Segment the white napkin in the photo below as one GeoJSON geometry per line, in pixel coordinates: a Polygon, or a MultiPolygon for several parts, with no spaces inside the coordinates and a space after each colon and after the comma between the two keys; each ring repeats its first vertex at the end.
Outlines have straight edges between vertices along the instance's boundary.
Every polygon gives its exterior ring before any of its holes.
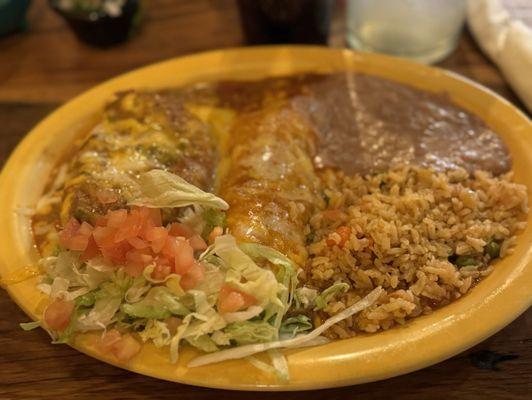
{"type": "Polygon", "coordinates": [[[479,45],[498,66],[509,83],[532,113],[532,0],[468,0],[468,24],[479,45]]]}

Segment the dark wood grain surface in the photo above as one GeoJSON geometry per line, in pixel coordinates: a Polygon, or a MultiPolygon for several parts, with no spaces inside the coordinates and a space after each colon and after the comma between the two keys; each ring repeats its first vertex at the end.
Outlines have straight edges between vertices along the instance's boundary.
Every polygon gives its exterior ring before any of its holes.
{"type": "MultiPolygon", "coordinates": [[[[426,369],[389,380],[351,387],[318,391],[280,394],[266,393],[226,392],[164,382],[131,373],[94,360],[66,346],[51,345],[44,331],[22,332],[17,324],[28,319],[9,298],[5,292],[0,290],[0,399],[75,399],[102,398],[109,399],[164,398],[187,399],[354,399],[532,399],[532,310],[528,311],[500,332],[466,352],[426,369]]],[[[34,0],[29,13],[29,28],[27,32],[0,39],[0,164],[4,163],[10,153],[31,127],[60,104],[97,83],[128,70],[163,59],[199,51],[243,45],[237,10],[232,0],[145,0],[146,15],[141,32],[128,43],[109,50],[94,49],[78,42],[60,18],[48,9],[45,0],[34,0]]],[[[456,51],[440,65],[481,83],[523,108],[496,68],[483,56],[469,34],[463,33],[456,51]]],[[[337,2],[330,44],[337,47],[344,46],[343,36],[344,26],[341,2],[337,2]]]]}

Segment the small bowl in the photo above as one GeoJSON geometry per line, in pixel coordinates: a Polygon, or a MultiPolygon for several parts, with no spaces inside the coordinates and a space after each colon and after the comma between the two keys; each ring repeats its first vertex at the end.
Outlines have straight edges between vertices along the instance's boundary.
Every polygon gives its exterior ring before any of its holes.
{"type": "Polygon", "coordinates": [[[50,6],[60,15],[64,18],[79,39],[84,42],[97,47],[110,47],[127,41],[140,23],[141,9],[139,0],[126,0],[121,9],[121,13],[116,16],[97,11],[82,13],[71,11],[66,11],[58,6],[57,1],[49,0],[50,6]]]}
{"type": "Polygon", "coordinates": [[[31,1],[29,0],[9,0],[7,1],[0,1],[0,37],[18,31],[25,30],[26,26],[26,13],[31,1]]]}

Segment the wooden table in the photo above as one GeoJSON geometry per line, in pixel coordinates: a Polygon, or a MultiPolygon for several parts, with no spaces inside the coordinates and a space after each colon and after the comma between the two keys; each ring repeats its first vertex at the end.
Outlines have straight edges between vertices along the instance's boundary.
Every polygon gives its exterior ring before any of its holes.
{"type": "MultiPolygon", "coordinates": [[[[532,310],[528,311],[503,330],[472,349],[449,360],[417,372],[384,381],[352,387],[313,392],[252,394],[243,392],[225,392],[169,383],[134,374],[94,360],[66,346],[51,345],[48,336],[41,330],[22,332],[17,324],[28,319],[8,297],[4,291],[0,291],[0,399],[63,398],[69,399],[80,398],[132,399],[137,398],[215,399],[227,397],[234,399],[318,399],[383,398],[406,399],[532,399],[532,310]],[[511,358],[517,357],[500,363],[492,363],[499,358],[511,358]]],[[[63,21],[48,9],[45,0],[36,0],[30,9],[29,18],[30,28],[28,32],[0,39],[0,163],[4,163],[10,153],[31,127],[56,107],[82,91],[112,76],[158,60],[210,49],[238,46],[244,44],[235,3],[229,0],[196,0],[192,1],[160,0],[145,1],[146,17],[140,34],[125,45],[108,50],[90,48],[76,40],[63,21]]],[[[456,51],[440,65],[481,83],[523,108],[497,70],[479,51],[469,34],[463,33],[456,51]]],[[[331,38],[331,46],[343,46],[343,9],[340,1],[336,6],[331,38]]]]}

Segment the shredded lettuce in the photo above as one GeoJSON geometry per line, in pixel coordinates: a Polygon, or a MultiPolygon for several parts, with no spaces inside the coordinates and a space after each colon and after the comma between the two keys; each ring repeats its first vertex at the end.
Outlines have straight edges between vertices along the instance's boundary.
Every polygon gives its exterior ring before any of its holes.
{"type": "Polygon", "coordinates": [[[151,339],[156,347],[162,347],[170,344],[172,336],[167,326],[164,322],[152,319],[150,319],[146,324],[143,330],[138,333],[144,343],[151,339]]]}
{"type": "Polygon", "coordinates": [[[96,297],[95,292],[89,292],[76,298],[75,301],[76,306],[89,307],[93,306],[96,300],[96,297]]]}
{"type": "Polygon", "coordinates": [[[135,303],[139,301],[149,290],[151,286],[142,275],[133,280],[133,282],[129,288],[126,292],[124,296],[125,300],[130,303],[135,303]]]}
{"type": "MultiPolygon", "coordinates": [[[[281,304],[278,310],[274,310],[276,315],[274,325],[279,330],[283,317],[288,310],[292,301],[295,288],[297,284],[297,276],[298,270],[296,265],[285,255],[270,247],[254,243],[244,243],[239,246],[244,252],[254,260],[259,260],[264,259],[277,267],[276,279],[279,283],[278,288],[278,296],[281,304]]],[[[266,319],[269,319],[270,316],[267,312],[266,319]]]]}
{"type": "Polygon", "coordinates": [[[155,286],[157,287],[152,287],[143,299],[135,303],[125,303],[121,305],[121,310],[130,316],[138,318],[163,319],[173,315],[185,316],[190,312],[175,295],[170,292],[169,289],[163,286],[155,286]]]}
{"type": "Polygon", "coordinates": [[[230,344],[230,337],[224,332],[220,330],[213,332],[212,336],[211,334],[211,338],[217,346],[229,346],[230,344]]]}
{"type": "Polygon", "coordinates": [[[271,350],[267,352],[267,353],[273,365],[264,362],[253,356],[245,357],[253,366],[262,371],[270,375],[278,376],[276,377],[282,381],[287,381],[289,378],[289,374],[288,365],[285,357],[279,351],[275,350],[271,350]]]}
{"type": "Polygon", "coordinates": [[[21,323],[18,325],[25,331],[29,331],[37,328],[42,326],[42,325],[41,321],[31,321],[33,322],[21,323]]]}
{"type": "Polygon", "coordinates": [[[371,306],[380,297],[383,292],[382,287],[377,287],[365,297],[356,303],[332,317],[328,319],[320,326],[309,333],[304,335],[300,335],[290,339],[274,341],[263,343],[250,344],[229,349],[197,357],[188,363],[188,367],[196,367],[219,362],[227,360],[247,357],[257,353],[273,349],[284,348],[293,348],[303,346],[309,342],[317,338],[333,325],[371,306]]]}
{"type": "Polygon", "coordinates": [[[220,269],[220,268],[211,263],[204,262],[205,272],[204,279],[196,286],[196,290],[202,291],[207,295],[209,303],[213,304],[216,302],[217,298],[225,279],[225,274],[220,269]]]}
{"type": "Polygon", "coordinates": [[[231,286],[240,290],[246,293],[252,294],[257,300],[257,304],[265,309],[273,305],[279,308],[286,307],[278,297],[278,291],[283,290],[272,271],[267,269],[261,268],[245,253],[237,245],[234,237],[230,235],[224,235],[216,238],[214,246],[212,250],[223,262],[226,271],[225,282],[231,286]]]}
{"type": "Polygon", "coordinates": [[[205,334],[198,337],[189,337],[185,339],[190,345],[202,351],[207,353],[211,353],[219,350],[216,344],[209,336],[205,334]]]}
{"type": "Polygon", "coordinates": [[[136,186],[132,188],[132,195],[127,204],[157,208],[171,208],[184,207],[192,205],[200,205],[206,207],[227,210],[229,206],[224,200],[211,193],[205,192],[176,175],[166,171],[158,169],[154,169],[140,175],[136,186]]]}
{"type": "Polygon", "coordinates": [[[226,220],[226,214],[219,210],[212,208],[208,208],[203,212],[202,217],[205,224],[202,231],[202,236],[207,237],[213,229],[213,228],[217,226],[225,228],[227,223],[226,220]]]}
{"type": "Polygon", "coordinates": [[[235,322],[239,322],[246,321],[258,316],[263,312],[263,308],[258,306],[251,306],[243,311],[239,311],[231,313],[225,313],[223,316],[227,323],[235,322]]]}
{"type": "Polygon", "coordinates": [[[280,333],[289,337],[293,337],[302,332],[304,332],[312,329],[313,325],[308,316],[304,315],[300,315],[288,318],[285,320],[283,322],[280,329],[280,333]]]}
{"type": "MultiPolygon", "coordinates": [[[[193,343],[202,336],[221,330],[227,325],[224,319],[220,316],[209,302],[205,293],[197,290],[189,290],[186,295],[191,297],[194,304],[194,311],[184,317],[182,323],[178,328],[177,332],[172,339],[170,345],[170,358],[173,363],[177,362],[179,354],[179,344],[182,339],[192,339],[187,342],[193,343]]],[[[205,344],[202,341],[199,345],[205,344]]]]}
{"type": "Polygon", "coordinates": [[[274,326],[264,321],[246,321],[242,322],[237,322],[229,324],[224,330],[224,332],[228,337],[239,345],[244,345],[254,343],[265,343],[275,339],[277,332],[274,326]]]}
{"type": "Polygon", "coordinates": [[[347,283],[337,282],[326,289],[317,296],[314,300],[315,308],[314,306],[314,311],[320,310],[326,307],[330,301],[334,299],[334,297],[341,293],[345,293],[348,290],[349,286],[347,283]]]}
{"type": "Polygon", "coordinates": [[[289,378],[289,371],[288,364],[286,358],[278,349],[272,349],[267,352],[271,360],[277,376],[281,381],[287,381],[289,378]]]}
{"type": "Polygon", "coordinates": [[[305,308],[313,304],[318,294],[317,290],[303,286],[295,290],[294,297],[295,307],[296,309],[305,308]]]}

